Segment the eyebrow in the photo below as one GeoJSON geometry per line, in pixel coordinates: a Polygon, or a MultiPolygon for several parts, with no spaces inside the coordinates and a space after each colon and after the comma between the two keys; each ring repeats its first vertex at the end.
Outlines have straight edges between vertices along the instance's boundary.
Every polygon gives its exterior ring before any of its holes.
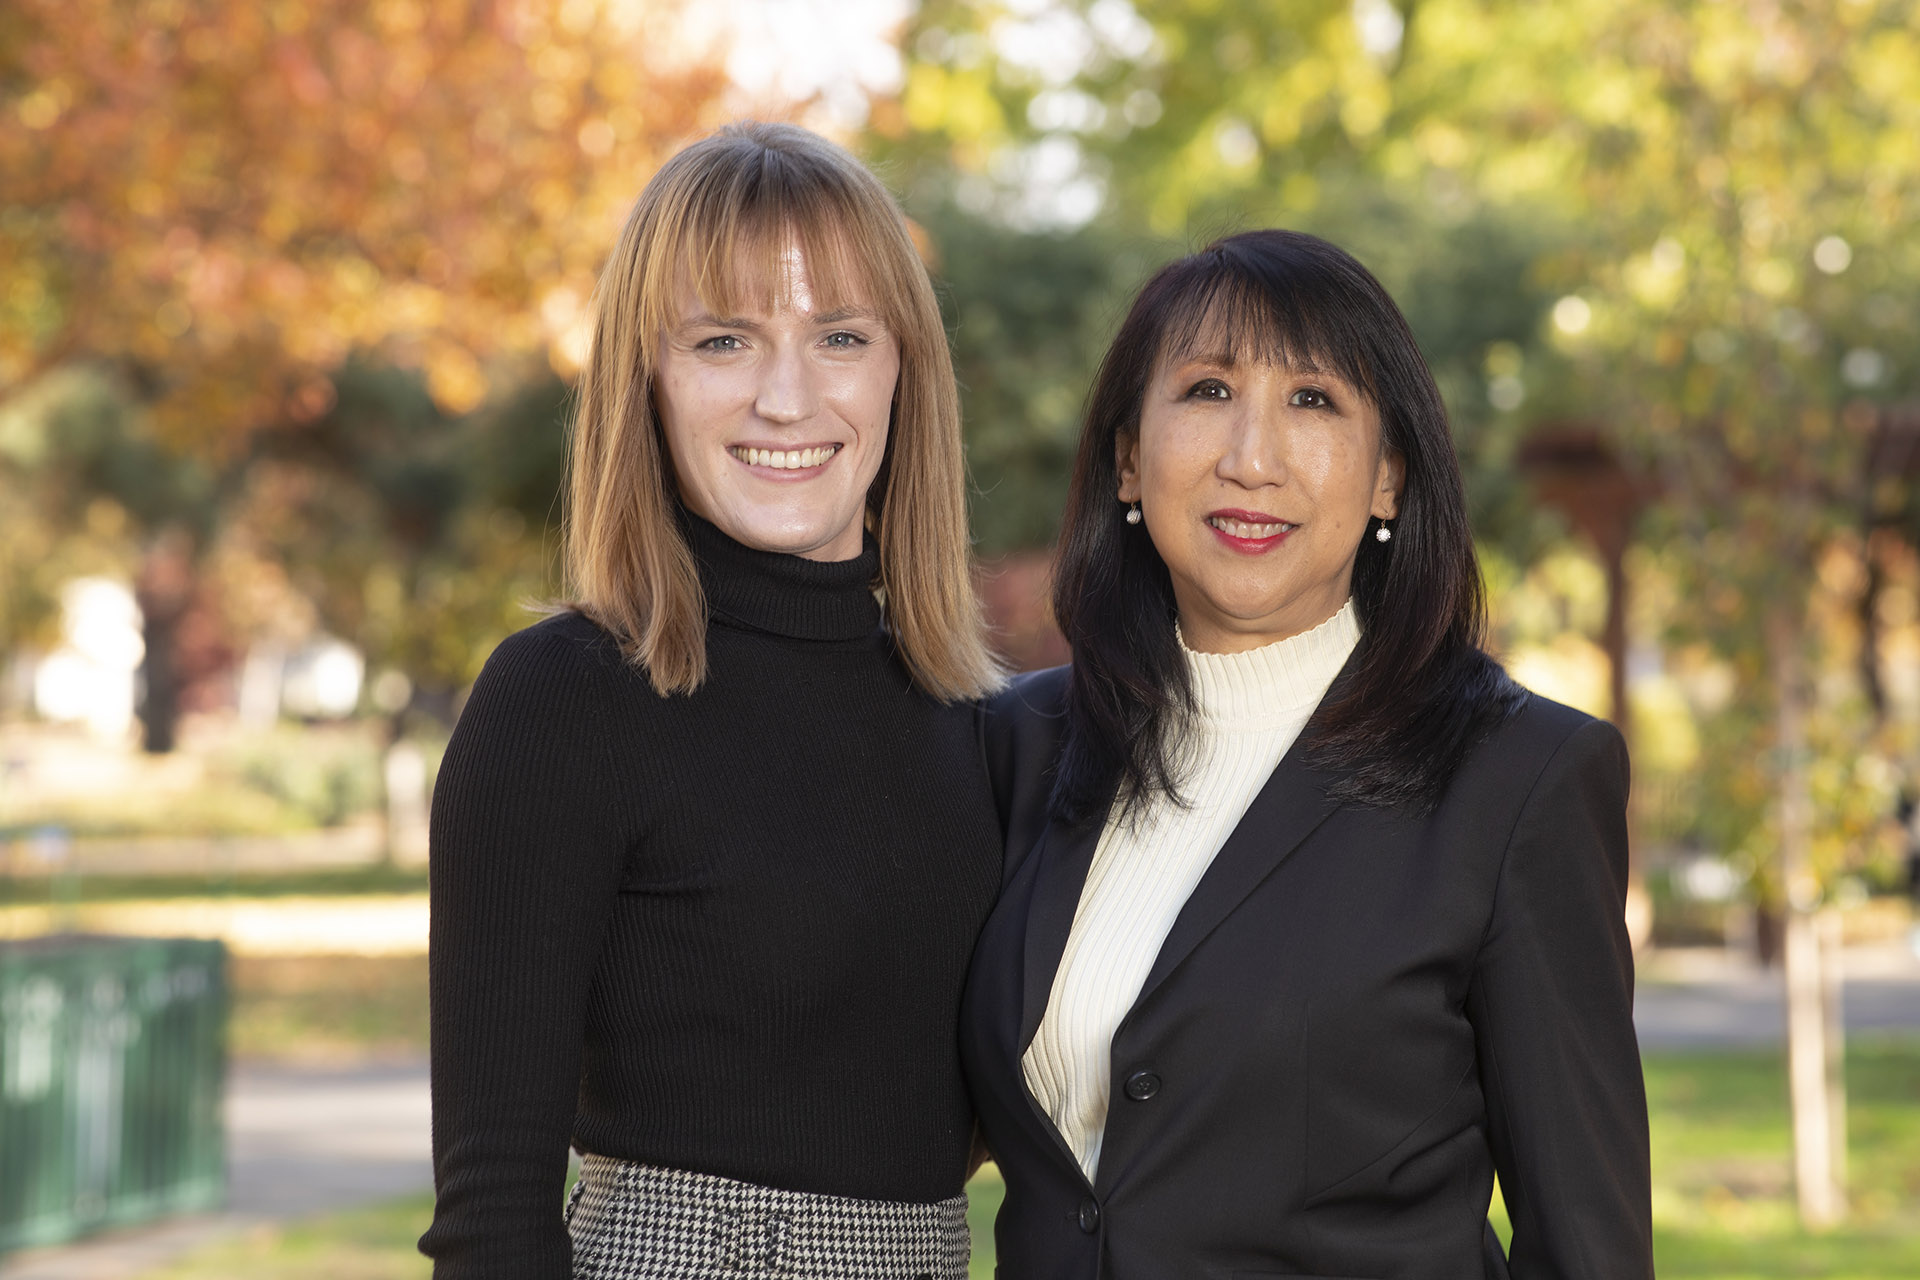
{"type": "Polygon", "coordinates": [[[684,317],[678,327],[682,329],[704,327],[733,328],[755,328],[755,323],[743,317],[716,317],[703,311],[684,317]]]}
{"type": "MultiPolygon", "coordinates": [[[[1167,368],[1173,370],[1195,365],[1233,371],[1244,362],[1236,358],[1234,352],[1217,350],[1210,352],[1174,352],[1169,354],[1167,368]]],[[[1286,366],[1296,373],[1312,377],[1337,379],[1344,383],[1350,381],[1335,368],[1323,365],[1309,357],[1297,357],[1286,366]]]]}
{"type": "MultiPolygon", "coordinates": [[[[683,318],[678,327],[683,329],[709,327],[736,329],[755,329],[759,327],[755,321],[742,317],[717,317],[702,311],[683,318]]],[[[844,323],[850,320],[864,320],[877,324],[883,323],[883,319],[877,311],[864,307],[845,307],[814,318],[812,324],[819,326],[829,326],[844,323]]]]}
{"type": "Polygon", "coordinates": [[[1237,367],[1238,362],[1231,351],[1201,352],[1170,352],[1170,367],[1180,367],[1191,365],[1201,365],[1230,370],[1237,367]]]}
{"type": "Polygon", "coordinates": [[[875,323],[882,323],[882,318],[878,312],[868,307],[849,306],[844,307],[815,318],[814,323],[823,326],[843,323],[850,320],[865,320],[875,323]]]}

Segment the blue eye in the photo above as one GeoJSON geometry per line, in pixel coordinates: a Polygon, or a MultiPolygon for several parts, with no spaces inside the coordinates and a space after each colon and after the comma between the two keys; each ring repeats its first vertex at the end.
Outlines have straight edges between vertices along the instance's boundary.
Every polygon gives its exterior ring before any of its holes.
{"type": "Polygon", "coordinates": [[[1325,393],[1317,388],[1303,388],[1293,393],[1289,400],[1290,404],[1300,407],[1317,408],[1331,407],[1331,402],[1325,393]]]}
{"type": "Polygon", "coordinates": [[[825,340],[826,344],[830,347],[839,350],[848,350],[867,345],[868,339],[858,334],[847,331],[837,331],[828,335],[825,340]]]}
{"type": "Polygon", "coordinates": [[[707,339],[697,344],[698,349],[718,351],[734,351],[742,349],[744,345],[742,339],[736,335],[726,334],[707,339]]]}

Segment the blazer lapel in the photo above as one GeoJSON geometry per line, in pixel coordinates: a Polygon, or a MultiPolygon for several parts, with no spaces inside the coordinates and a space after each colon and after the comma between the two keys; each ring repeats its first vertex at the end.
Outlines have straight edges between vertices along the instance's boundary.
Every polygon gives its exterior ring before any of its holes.
{"type": "Polygon", "coordinates": [[[1101,822],[1088,821],[1069,826],[1056,822],[1049,823],[1036,856],[1039,860],[1029,906],[1024,946],[1022,1003],[1016,1053],[1023,1054],[1042,1020],[1053,982],[1062,958],[1101,831],[1101,822]]]}
{"type": "Polygon", "coordinates": [[[1332,778],[1302,762],[1303,743],[1297,741],[1280,762],[1207,869],[1176,918],[1122,1026],[1167,977],[1256,887],[1276,870],[1341,804],[1326,794],[1332,778]]]}
{"type": "Polygon", "coordinates": [[[1084,1171],[1056,1125],[1025,1082],[1023,1057],[1041,1022],[1064,951],[1101,830],[1099,822],[1085,822],[1071,827],[1055,822],[1048,825],[1033,856],[1036,862],[1035,878],[1028,901],[1022,965],[1021,1006],[1011,1065],[1038,1131],[1044,1135],[1065,1167],[1085,1183],[1084,1171]]]}

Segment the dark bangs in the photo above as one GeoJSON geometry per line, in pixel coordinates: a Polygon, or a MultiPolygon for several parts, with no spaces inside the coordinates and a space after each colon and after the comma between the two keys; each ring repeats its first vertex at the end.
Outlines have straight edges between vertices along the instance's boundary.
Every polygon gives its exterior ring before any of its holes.
{"type": "Polygon", "coordinates": [[[1284,230],[1237,234],[1162,269],[1141,290],[1100,366],[1079,442],[1055,567],[1054,612],[1073,650],[1065,737],[1053,794],[1054,814],[1070,822],[1105,817],[1117,800],[1124,808],[1156,794],[1179,798],[1178,760],[1192,710],[1186,665],[1179,649],[1172,583],[1144,525],[1127,525],[1118,495],[1117,445],[1137,433],[1147,389],[1164,361],[1206,356],[1232,365],[1265,362],[1337,374],[1369,399],[1379,414],[1383,444],[1404,460],[1405,475],[1390,543],[1360,538],[1351,592],[1363,632],[1355,657],[1302,736],[1309,762],[1327,771],[1340,799],[1427,807],[1438,800],[1462,752],[1519,704],[1521,693],[1483,653],[1484,599],[1459,469],[1440,392],[1403,316],[1379,283],[1350,254],[1317,237],[1284,230]]]}
{"type": "Polygon", "coordinates": [[[1261,363],[1338,375],[1378,405],[1381,396],[1374,380],[1375,353],[1369,350],[1361,318],[1346,309],[1315,304],[1316,281],[1273,270],[1257,256],[1231,253],[1224,245],[1167,268],[1164,292],[1156,301],[1160,337],[1148,377],[1166,364],[1205,357],[1230,366],[1261,363]]]}

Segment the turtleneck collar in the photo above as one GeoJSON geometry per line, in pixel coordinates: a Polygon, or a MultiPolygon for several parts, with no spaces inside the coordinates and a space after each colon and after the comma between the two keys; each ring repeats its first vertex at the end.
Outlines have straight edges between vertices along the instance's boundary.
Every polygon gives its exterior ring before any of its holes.
{"type": "Polygon", "coordinates": [[[1194,652],[1180,637],[1181,652],[1187,664],[1196,707],[1202,719],[1219,729],[1261,729],[1279,722],[1298,721],[1300,712],[1316,707],[1354,649],[1361,633],[1351,598],[1330,618],[1309,631],[1251,650],[1229,655],[1194,652]]]}
{"type": "Polygon", "coordinates": [[[861,555],[845,561],[815,561],[789,554],[758,551],[736,542],[708,521],[681,507],[681,521],[694,556],[712,617],[736,626],[808,641],[849,641],[870,637],[881,624],[881,609],[872,589],[879,572],[878,544],[870,532],[865,533],[861,555]]]}

